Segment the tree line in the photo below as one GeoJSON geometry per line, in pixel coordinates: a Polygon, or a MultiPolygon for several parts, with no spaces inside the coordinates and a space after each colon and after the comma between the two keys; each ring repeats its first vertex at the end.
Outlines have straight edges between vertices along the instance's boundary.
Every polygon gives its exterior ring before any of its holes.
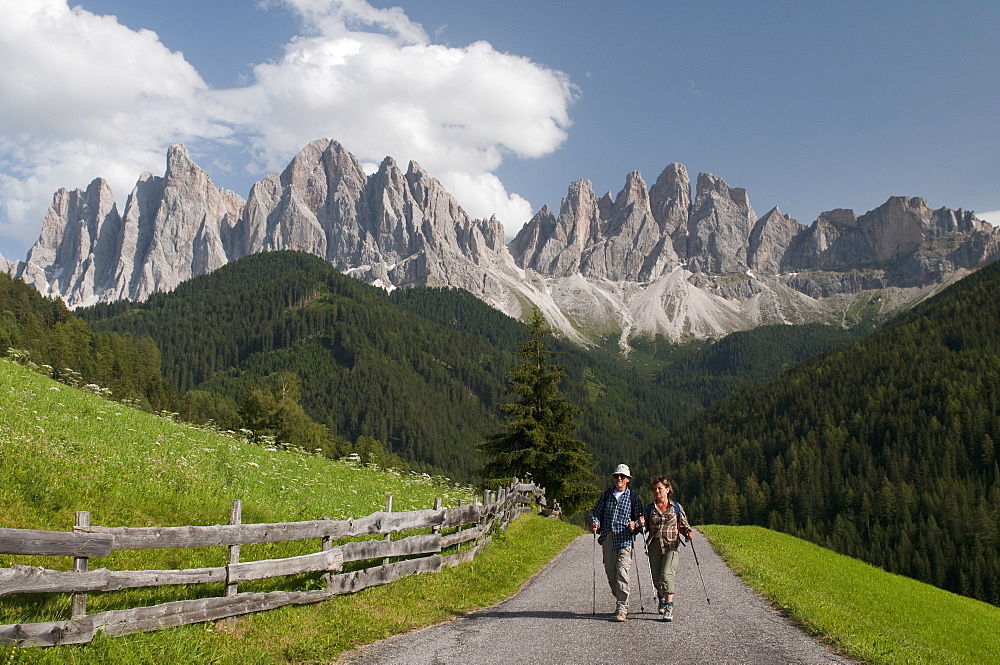
{"type": "Polygon", "coordinates": [[[116,399],[129,402],[148,410],[166,409],[173,403],[174,391],[161,374],[160,353],[154,341],[148,336],[136,337],[109,332],[95,332],[67,308],[61,299],[42,296],[35,288],[0,272],[0,354],[32,367],[54,379],[76,386],[93,384],[110,391],[116,399]]]}

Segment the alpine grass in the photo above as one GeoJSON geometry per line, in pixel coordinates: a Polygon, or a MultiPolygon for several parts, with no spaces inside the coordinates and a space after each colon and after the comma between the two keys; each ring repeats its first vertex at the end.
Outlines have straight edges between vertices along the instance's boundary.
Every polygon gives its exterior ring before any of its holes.
{"type": "Polygon", "coordinates": [[[937,663],[977,665],[997,661],[1000,650],[1000,608],[892,573],[791,536],[755,526],[711,526],[699,527],[731,568],[748,584],[806,630],[852,657],[874,664],[937,663]]]}

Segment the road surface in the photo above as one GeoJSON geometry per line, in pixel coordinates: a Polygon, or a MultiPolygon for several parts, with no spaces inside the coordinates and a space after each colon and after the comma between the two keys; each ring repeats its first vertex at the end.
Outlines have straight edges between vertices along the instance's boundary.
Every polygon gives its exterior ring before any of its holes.
{"type": "Polygon", "coordinates": [[[572,543],[515,596],[499,604],[452,621],[397,636],[344,654],[338,662],[359,665],[478,665],[643,663],[700,664],[773,664],[844,665],[854,662],[835,654],[786,619],[742,583],[702,537],[695,541],[705,588],[698,573],[691,547],[683,548],[678,574],[673,623],[659,621],[647,560],[640,540],[631,584],[630,614],[625,624],[609,620],[615,605],[602,570],[600,546],[596,547],[597,573],[596,616],[594,612],[594,548],[592,535],[584,535],[572,543]],[[642,600],[637,592],[641,582],[642,600]]]}

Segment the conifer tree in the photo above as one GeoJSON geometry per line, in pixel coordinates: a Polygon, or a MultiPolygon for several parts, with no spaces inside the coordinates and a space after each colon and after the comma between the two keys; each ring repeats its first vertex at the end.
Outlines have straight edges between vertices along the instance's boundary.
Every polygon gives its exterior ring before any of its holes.
{"type": "Polygon", "coordinates": [[[486,487],[506,484],[511,478],[530,479],[544,487],[550,500],[558,500],[566,514],[572,514],[596,498],[597,490],[594,484],[593,461],[583,442],[572,438],[577,426],[575,417],[581,412],[560,393],[559,385],[565,376],[563,367],[547,362],[556,354],[546,347],[544,338],[550,331],[544,316],[536,307],[529,323],[531,338],[520,347],[519,355],[525,360],[512,369],[509,376],[510,391],[516,398],[500,407],[509,417],[501,432],[490,437],[478,447],[489,460],[482,472],[486,487]]]}

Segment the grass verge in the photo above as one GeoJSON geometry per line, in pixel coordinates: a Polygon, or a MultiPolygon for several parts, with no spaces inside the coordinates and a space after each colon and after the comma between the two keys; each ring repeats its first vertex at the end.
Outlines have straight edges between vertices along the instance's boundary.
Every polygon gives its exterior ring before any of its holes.
{"type": "Polygon", "coordinates": [[[1000,662],[1000,608],[885,571],[800,539],[759,527],[710,526],[699,527],[732,569],[748,584],[808,631],[855,658],[874,664],[937,663],[977,665],[1000,662]]]}
{"type": "Polygon", "coordinates": [[[343,651],[406,631],[428,626],[496,603],[513,595],[521,586],[582,532],[579,527],[529,514],[515,521],[507,532],[496,537],[474,561],[435,574],[410,576],[386,585],[310,606],[290,607],[239,618],[233,627],[217,622],[116,638],[99,638],[88,645],[14,650],[0,646],[0,662],[72,665],[121,664],[161,665],[165,662],[222,665],[309,664],[334,662],[343,651]]]}

